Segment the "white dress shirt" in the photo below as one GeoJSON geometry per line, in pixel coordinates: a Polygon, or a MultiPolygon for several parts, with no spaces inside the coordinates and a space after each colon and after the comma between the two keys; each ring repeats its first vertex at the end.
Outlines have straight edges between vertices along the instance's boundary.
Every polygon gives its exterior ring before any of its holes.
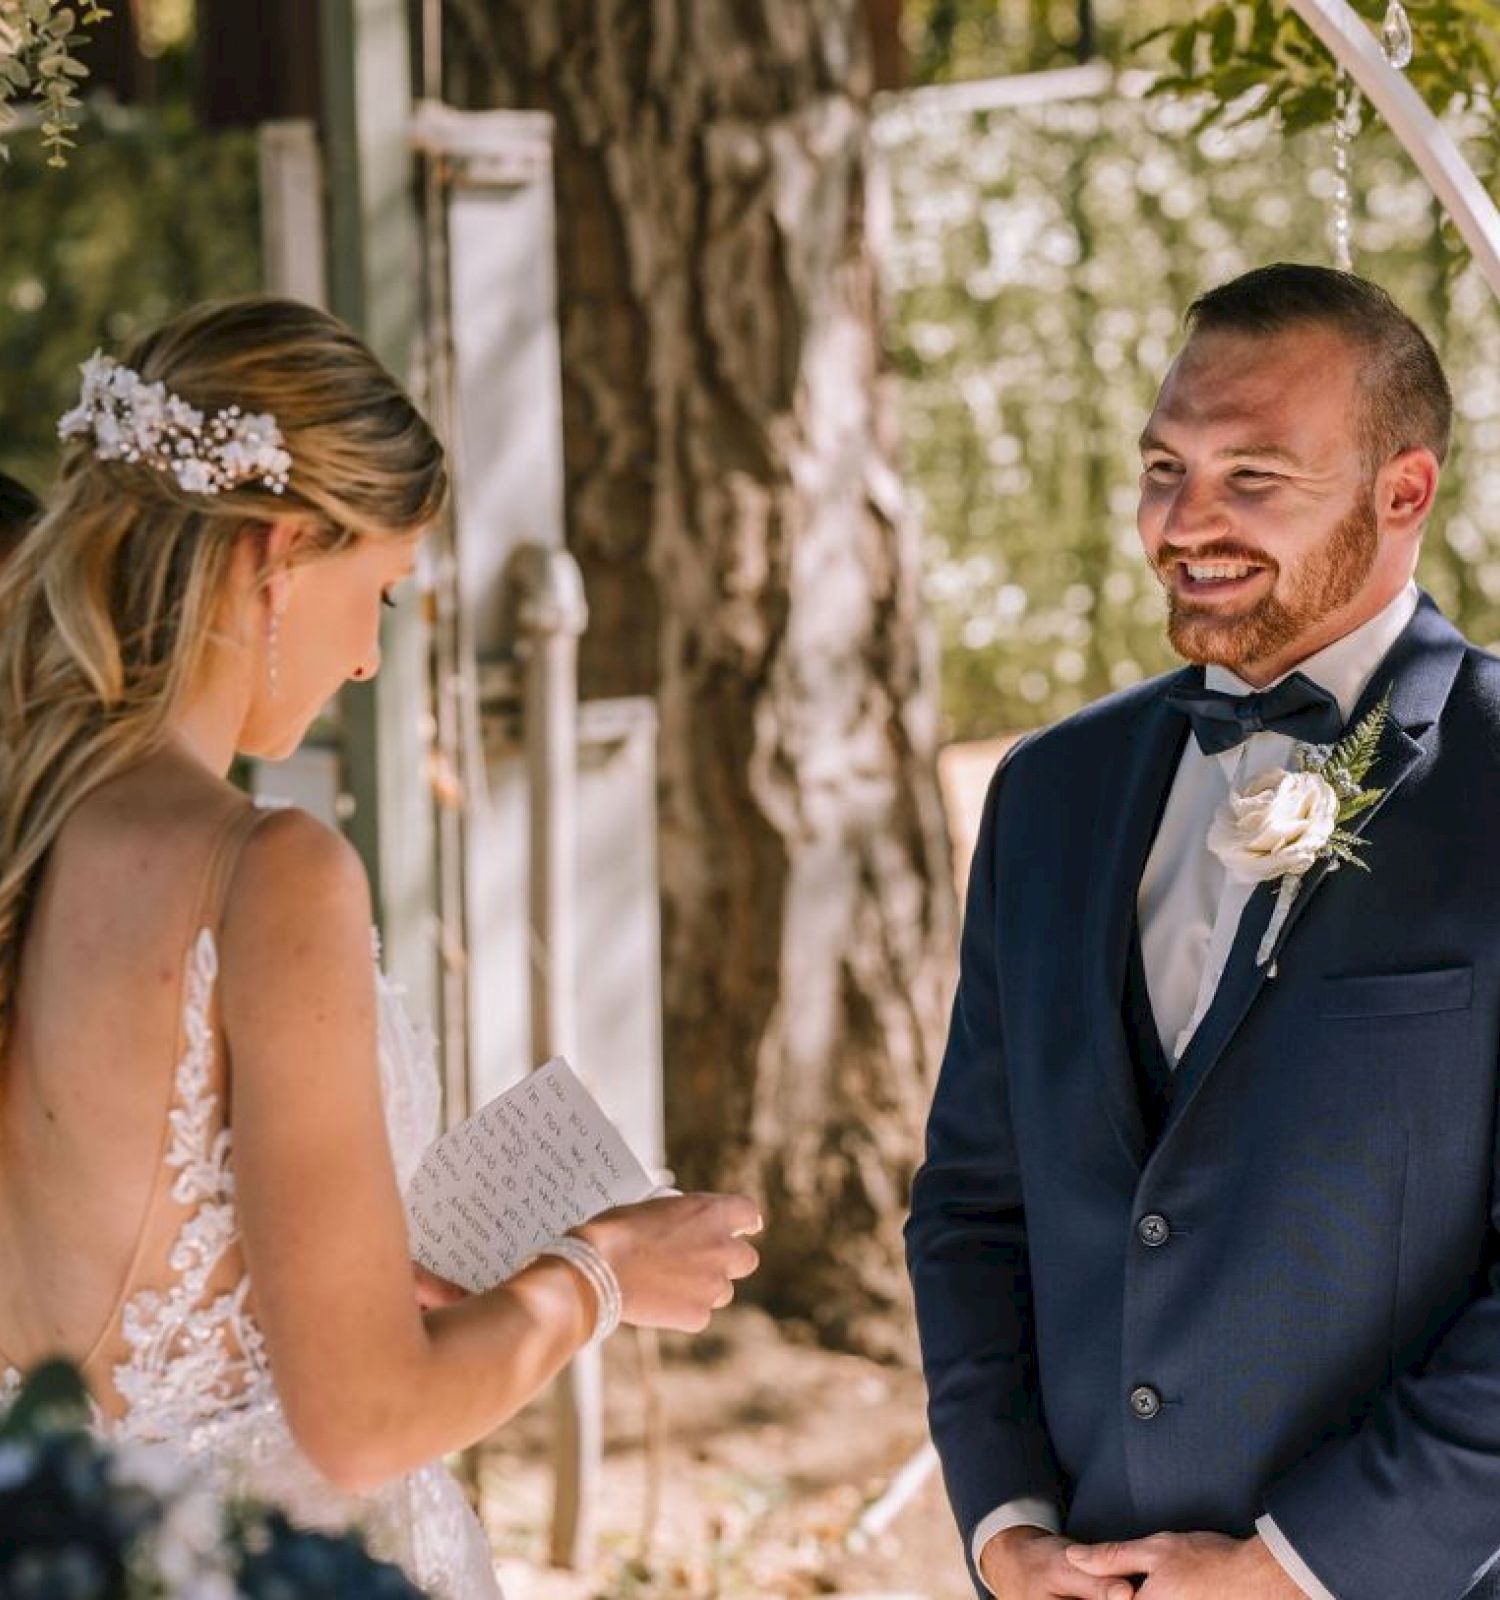
{"type": "MultiPolygon", "coordinates": [[[[1231,750],[1205,756],[1191,735],[1187,739],[1138,889],[1137,908],[1146,980],[1155,1022],[1167,1060],[1174,1068],[1214,999],[1245,905],[1256,886],[1233,881],[1206,845],[1211,822],[1231,791],[1261,773],[1290,762],[1294,741],[1285,735],[1261,731],[1231,750]]],[[[1415,613],[1420,599],[1415,584],[1411,584],[1374,618],[1293,668],[1335,696],[1346,724],[1374,674],[1415,613]]],[[[979,1522],[970,1544],[975,1566],[987,1541],[1010,1526],[1029,1525],[1060,1531],[1058,1508],[1046,1499],[1028,1497],[1005,1503],[979,1522]]],[[[1268,1516],[1260,1518],[1256,1529],[1287,1573],[1312,1600],[1336,1600],[1308,1568],[1268,1516]]],[[[1249,694],[1252,687],[1221,666],[1209,665],[1205,673],[1205,687],[1230,694],[1249,694]]]]}

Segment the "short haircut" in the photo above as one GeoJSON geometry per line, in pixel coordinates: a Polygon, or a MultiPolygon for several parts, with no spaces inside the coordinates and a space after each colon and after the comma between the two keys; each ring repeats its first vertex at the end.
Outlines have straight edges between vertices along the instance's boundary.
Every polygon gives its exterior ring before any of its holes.
{"type": "Polygon", "coordinates": [[[0,471],[0,558],[7,556],[19,544],[33,522],[40,516],[42,508],[36,497],[19,481],[0,471]]]}
{"type": "Polygon", "coordinates": [[[1451,390],[1436,352],[1426,335],[1383,289],[1351,273],[1307,264],[1278,263],[1255,269],[1200,296],[1184,318],[1189,333],[1223,331],[1270,337],[1300,327],[1319,326],[1340,334],[1365,357],[1358,376],[1365,403],[1360,424],[1361,441],[1371,475],[1392,456],[1412,448],[1429,448],[1441,464],[1446,459],[1451,439],[1453,403],[1451,390]]]}

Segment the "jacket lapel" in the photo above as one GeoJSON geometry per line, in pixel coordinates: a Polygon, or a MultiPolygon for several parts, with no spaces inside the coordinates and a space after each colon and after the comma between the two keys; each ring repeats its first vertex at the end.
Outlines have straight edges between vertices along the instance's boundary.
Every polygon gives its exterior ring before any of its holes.
{"type": "MultiPolygon", "coordinates": [[[[1466,649],[1465,641],[1425,594],[1416,613],[1372,679],[1349,721],[1351,728],[1373,711],[1389,688],[1391,693],[1390,722],[1367,783],[1384,790],[1381,799],[1350,826],[1353,832],[1363,836],[1429,751],[1436,727],[1466,649]]],[[[1219,990],[1178,1065],[1168,1131],[1179,1121],[1186,1107],[1221,1056],[1275,968],[1302,917],[1330,875],[1336,880],[1325,892],[1336,892],[1337,875],[1322,861],[1307,873],[1266,963],[1258,966],[1255,956],[1271,917],[1277,885],[1260,884],[1245,907],[1219,990]]],[[[1370,869],[1380,871],[1376,845],[1371,852],[1370,869]]]]}
{"type": "Polygon", "coordinates": [[[1172,689],[1201,682],[1201,669],[1189,668],[1163,681],[1158,693],[1148,701],[1127,735],[1122,768],[1112,777],[1105,775],[1096,814],[1091,858],[1090,903],[1084,952],[1092,1047],[1109,1115],[1130,1160],[1139,1168],[1146,1156],[1146,1137],[1122,1012],[1130,937],[1141,876],[1188,732],[1188,721],[1164,702],[1172,689]]]}

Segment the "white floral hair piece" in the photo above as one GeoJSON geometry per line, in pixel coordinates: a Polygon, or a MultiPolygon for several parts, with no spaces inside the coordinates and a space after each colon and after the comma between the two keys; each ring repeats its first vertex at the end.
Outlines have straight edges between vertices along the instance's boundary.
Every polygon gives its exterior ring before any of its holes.
{"type": "Polygon", "coordinates": [[[211,418],[168,391],[162,382],[146,383],[136,371],[97,351],[82,367],[81,402],[58,421],[58,433],[64,439],[92,435],[96,457],[142,464],[171,475],[183,491],[211,496],[257,479],[277,495],[286,490],[293,461],[272,414],[246,414],[236,404],[220,410],[211,418]]]}

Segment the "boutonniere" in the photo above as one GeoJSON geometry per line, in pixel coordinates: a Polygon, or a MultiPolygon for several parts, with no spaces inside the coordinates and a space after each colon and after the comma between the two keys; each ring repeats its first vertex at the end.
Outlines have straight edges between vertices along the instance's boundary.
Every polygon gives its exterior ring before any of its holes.
{"type": "Polygon", "coordinates": [[[1385,790],[1364,787],[1389,719],[1389,689],[1378,705],[1335,746],[1296,745],[1291,766],[1267,771],[1232,793],[1215,817],[1206,842],[1232,878],[1245,884],[1279,880],[1276,904],[1255,958],[1259,967],[1267,963],[1308,870],[1322,860],[1333,869],[1346,864],[1369,870],[1360,853],[1367,842],[1347,825],[1381,800],[1385,790]]]}

